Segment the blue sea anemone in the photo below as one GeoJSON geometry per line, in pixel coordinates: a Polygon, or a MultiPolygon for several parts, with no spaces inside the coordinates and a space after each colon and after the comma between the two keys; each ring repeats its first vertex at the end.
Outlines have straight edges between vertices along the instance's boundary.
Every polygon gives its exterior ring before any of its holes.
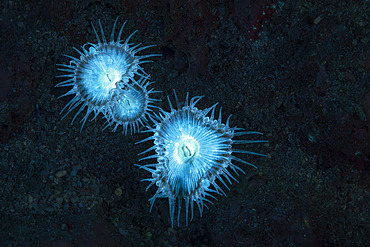
{"type": "Polygon", "coordinates": [[[217,182],[219,181],[229,190],[224,178],[231,184],[230,178],[237,181],[229,171],[230,167],[238,176],[238,171],[244,173],[239,167],[232,163],[233,160],[256,168],[256,166],[235,156],[234,153],[242,153],[263,156],[267,155],[234,148],[233,145],[238,145],[268,142],[264,140],[236,140],[232,138],[247,135],[262,135],[262,133],[254,131],[244,131],[239,128],[229,126],[229,117],[224,125],[222,121],[220,108],[218,119],[215,118],[216,104],[201,111],[195,106],[202,97],[197,96],[190,99],[187,93],[184,107],[180,107],[175,93],[177,109],[174,108],[169,100],[171,111],[167,112],[162,109],[154,128],[150,128],[149,132],[153,132],[153,135],[141,141],[142,142],[153,140],[155,145],[140,154],[143,154],[155,150],[155,154],[143,158],[140,160],[156,159],[156,162],[145,165],[137,165],[141,168],[151,173],[153,177],[142,180],[150,182],[148,189],[153,185],[157,185],[157,190],[153,197],[149,200],[151,205],[150,211],[157,198],[168,198],[171,222],[173,226],[176,201],[178,205],[178,224],[183,200],[185,201],[186,223],[188,223],[188,213],[190,204],[191,221],[193,217],[194,201],[197,205],[201,216],[206,202],[213,203],[205,197],[215,198],[212,193],[227,195],[217,182]]]}

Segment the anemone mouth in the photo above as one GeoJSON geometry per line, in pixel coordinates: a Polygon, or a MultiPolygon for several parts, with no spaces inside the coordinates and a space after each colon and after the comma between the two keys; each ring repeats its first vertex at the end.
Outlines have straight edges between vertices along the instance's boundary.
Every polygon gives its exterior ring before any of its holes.
{"type": "Polygon", "coordinates": [[[145,89],[137,85],[133,85],[130,89],[121,89],[116,95],[113,99],[113,102],[111,107],[111,111],[112,117],[118,122],[131,122],[135,121],[141,117],[147,110],[147,104],[148,106],[147,97],[147,93],[145,89]]]}
{"type": "Polygon", "coordinates": [[[136,83],[131,84],[126,84],[124,88],[120,88],[113,91],[112,100],[107,108],[107,111],[105,112],[105,116],[109,121],[125,123],[126,122],[134,122],[139,120],[145,113],[148,109],[148,101],[149,99],[148,92],[145,87],[141,86],[136,83]]]}
{"type": "Polygon", "coordinates": [[[255,131],[243,131],[239,128],[229,126],[229,117],[226,122],[222,124],[221,109],[218,118],[215,118],[216,104],[203,110],[194,107],[202,97],[194,97],[189,101],[188,94],[184,106],[180,106],[175,93],[177,109],[173,108],[170,99],[171,112],[161,111],[160,119],[151,130],[154,134],[140,142],[154,140],[154,146],[146,150],[142,154],[155,150],[155,154],[145,157],[139,160],[156,159],[157,163],[139,166],[152,174],[152,178],[142,179],[149,182],[148,190],[153,184],[157,185],[157,190],[153,197],[149,199],[152,208],[156,198],[168,198],[169,202],[170,218],[173,227],[174,222],[175,206],[178,205],[178,225],[180,220],[182,201],[185,200],[185,210],[186,224],[188,224],[188,213],[190,204],[191,220],[193,219],[193,204],[197,204],[201,216],[206,203],[214,204],[207,198],[210,197],[217,200],[212,194],[226,195],[223,189],[218,185],[220,181],[228,190],[229,188],[225,180],[231,184],[231,180],[237,181],[229,171],[231,169],[238,175],[238,171],[245,173],[231,161],[235,160],[256,168],[256,166],[233,155],[233,153],[243,153],[263,156],[267,155],[243,150],[235,149],[231,146],[235,144],[264,143],[268,141],[262,140],[233,140],[234,137],[253,134],[263,135],[255,131]]]}
{"type": "Polygon", "coordinates": [[[105,129],[109,126],[114,126],[113,131],[116,131],[117,127],[121,125],[123,126],[123,132],[127,133],[129,129],[131,133],[139,132],[139,127],[148,124],[148,120],[156,117],[152,114],[153,108],[158,108],[153,103],[160,100],[151,98],[151,94],[159,92],[147,88],[151,83],[145,78],[138,81],[130,81],[129,83],[125,83],[118,88],[111,90],[112,100],[107,105],[103,112],[105,120],[107,120],[105,129]]]}

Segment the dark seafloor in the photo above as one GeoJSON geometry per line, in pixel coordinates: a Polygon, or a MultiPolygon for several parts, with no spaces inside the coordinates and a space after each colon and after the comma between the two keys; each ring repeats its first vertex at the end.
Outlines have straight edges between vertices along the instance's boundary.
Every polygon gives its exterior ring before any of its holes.
{"type": "Polygon", "coordinates": [[[47,1],[31,1],[5,0],[0,2],[0,62],[0,246],[49,246],[54,247],[93,246],[369,246],[369,204],[370,116],[369,1],[304,1],[244,0],[224,1],[218,0],[96,1],[57,0],[47,1]],[[134,144],[150,134],[123,135],[120,131],[102,130],[104,122],[101,118],[87,123],[80,133],[79,119],[71,126],[75,111],[62,120],[59,113],[70,98],[57,99],[68,88],[54,88],[59,79],[56,63],[69,63],[64,54],[78,56],[72,48],[88,42],[97,43],[90,21],[97,27],[99,18],[108,36],[118,15],[120,26],[126,18],[129,22],[124,30],[125,38],[135,30],[139,31],[132,39],[133,43],[158,45],[141,54],[162,53],[162,57],[153,57],[153,63],[144,65],[145,71],[151,75],[156,90],[162,90],[160,107],[169,110],[166,97],[175,89],[181,100],[189,92],[190,96],[205,95],[198,105],[202,109],[219,101],[225,117],[232,114],[231,125],[264,132],[269,145],[251,145],[242,148],[268,154],[268,158],[243,155],[238,156],[257,165],[259,170],[239,164],[247,174],[238,177],[239,183],[233,183],[226,197],[218,196],[200,218],[196,208],[193,221],[186,227],[183,217],[180,227],[170,227],[167,199],[158,199],[150,213],[148,200],[155,192],[155,188],[145,191],[148,184],[139,181],[151,175],[133,165],[140,163],[137,154],[147,149],[152,143],[134,144]]]}

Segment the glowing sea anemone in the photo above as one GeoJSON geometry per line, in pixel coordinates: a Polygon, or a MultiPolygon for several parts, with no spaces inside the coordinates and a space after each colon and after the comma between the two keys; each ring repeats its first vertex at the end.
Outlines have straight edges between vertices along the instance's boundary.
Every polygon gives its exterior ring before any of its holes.
{"type": "Polygon", "coordinates": [[[71,95],[75,95],[73,99],[63,108],[62,112],[67,109],[67,111],[63,118],[75,108],[81,105],[72,121],[71,125],[80,112],[81,112],[87,107],[86,115],[82,118],[81,130],[90,114],[94,112],[94,120],[100,112],[107,120],[107,126],[114,125],[113,132],[122,124],[124,133],[129,129],[134,132],[147,121],[147,115],[151,116],[152,108],[155,107],[152,103],[156,100],[149,97],[149,94],[156,92],[147,89],[149,76],[140,65],[150,61],[145,59],[154,56],[159,56],[156,54],[138,56],[135,54],[154,45],[139,48],[138,45],[133,46],[128,43],[135,31],[124,41],[120,39],[126,21],[122,26],[115,41],[114,34],[118,17],[113,26],[109,44],[106,40],[105,35],[99,19],[99,24],[101,32],[101,40],[93,24],[92,26],[98,42],[97,44],[87,43],[82,46],[82,52],[74,48],[79,54],[81,58],[76,58],[68,55],[64,55],[72,60],[67,64],[57,64],[62,67],[57,69],[69,73],[56,77],[67,77],[68,79],[56,85],[58,87],[72,86],[72,89],[60,97],[71,95]],[[135,76],[140,77],[135,80],[135,76]]]}
{"type": "Polygon", "coordinates": [[[216,104],[204,110],[199,109],[195,106],[202,97],[194,97],[189,101],[189,95],[186,96],[185,106],[181,108],[175,93],[177,109],[173,108],[170,99],[169,101],[171,112],[161,111],[159,121],[155,123],[155,127],[149,130],[153,135],[140,142],[154,140],[154,146],[146,150],[142,154],[155,150],[155,154],[140,159],[156,159],[155,163],[139,166],[152,174],[152,178],[142,179],[150,182],[147,191],[154,184],[158,187],[154,196],[148,200],[151,204],[150,211],[157,198],[168,198],[170,215],[172,226],[174,219],[176,200],[178,205],[178,224],[183,200],[185,201],[186,223],[188,223],[188,216],[189,204],[192,221],[194,201],[197,205],[201,216],[206,202],[213,203],[205,197],[215,198],[211,193],[226,195],[217,182],[218,180],[229,190],[224,178],[231,184],[231,179],[238,181],[230,174],[228,167],[238,175],[237,170],[244,173],[239,167],[232,163],[232,160],[246,164],[256,168],[256,166],[233,155],[233,153],[240,153],[264,156],[265,155],[249,151],[236,149],[231,146],[234,144],[238,145],[242,144],[261,143],[268,141],[262,140],[233,140],[234,137],[253,134],[262,135],[262,133],[253,131],[243,131],[239,128],[229,126],[229,117],[226,124],[222,123],[221,108],[217,120],[215,116],[216,104]]]}

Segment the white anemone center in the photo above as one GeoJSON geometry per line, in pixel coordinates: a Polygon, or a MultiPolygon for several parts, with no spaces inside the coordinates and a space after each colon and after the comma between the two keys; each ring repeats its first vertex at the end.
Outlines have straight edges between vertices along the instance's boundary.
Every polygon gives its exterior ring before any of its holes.
{"type": "Polygon", "coordinates": [[[185,163],[191,160],[199,154],[200,147],[199,143],[196,139],[191,136],[187,135],[182,135],[180,139],[180,141],[175,144],[174,156],[176,157],[178,163],[181,164],[185,163]]]}
{"type": "Polygon", "coordinates": [[[107,91],[116,87],[116,83],[120,80],[120,76],[117,70],[116,70],[112,68],[107,68],[107,69],[101,72],[98,79],[100,84],[103,88],[107,89],[107,91]]]}
{"type": "Polygon", "coordinates": [[[138,99],[131,95],[124,95],[127,96],[123,99],[122,106],[128,111],[135,110],[139,108],[140,107],[140,103],[138,99]]]}

